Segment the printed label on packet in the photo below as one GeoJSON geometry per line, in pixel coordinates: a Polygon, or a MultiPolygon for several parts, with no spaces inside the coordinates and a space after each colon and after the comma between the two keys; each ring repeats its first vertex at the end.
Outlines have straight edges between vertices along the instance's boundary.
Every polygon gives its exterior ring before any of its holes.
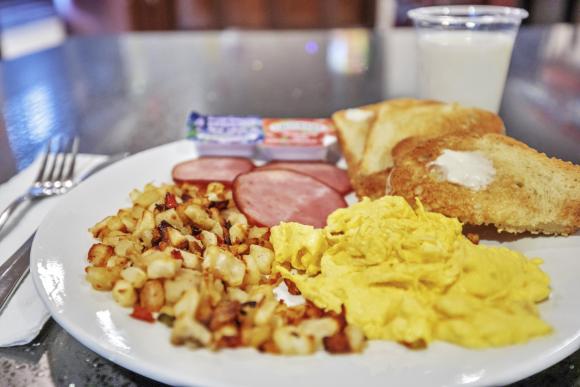
{"type": "Polygon", "coordinates": [[[206,116],[193,112],[190,116],[188,123],[189,130],[188,137],[201,143],[243,145],[251,145],[259,143],[264,139],[264,132],[262,126],[262,118],[255,116],[240,117],[238,116],[206,116]]]}
{"type": "Polygon", "coordinates": [[[263,125],[265,136],[264,141],[264,145],[281,146],[318,147],[325,146],[325,137],[330,136],[334,136],[335,132],[334,125],[330,119],[263,119],[263,125]]]}

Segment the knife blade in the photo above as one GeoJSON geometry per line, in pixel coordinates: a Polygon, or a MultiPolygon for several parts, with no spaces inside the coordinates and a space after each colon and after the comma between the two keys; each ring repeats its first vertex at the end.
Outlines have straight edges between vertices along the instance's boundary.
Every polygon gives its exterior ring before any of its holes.
{"type": "MultiPolygon", "coordinates": [[[[29,272],[30,259],[30,252],[32,244],[36,231],[20,246],[20,247],[7,261],[0,266],[0,315],[2,314],[14,294],[22,282],[29,272]]],[[[128,156],[128,152],[112,156],[81,174],[75,181],[74,186],[76,186],[89,177],[128,156]]]]}

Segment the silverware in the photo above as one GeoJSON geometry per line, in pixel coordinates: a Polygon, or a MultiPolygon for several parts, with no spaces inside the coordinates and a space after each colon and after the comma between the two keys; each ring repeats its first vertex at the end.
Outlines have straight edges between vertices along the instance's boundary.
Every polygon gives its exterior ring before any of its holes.
{"type": "Polygon", "coordinates": [[[8,205],[0,215],[0,232],[18,206],[25,201],[30,201],[62,194],[67,192],[73,185],[73,177],[76,158],[78,151],[78,137],[75,136],[72,140],[67,140],[63,138],[50,140],[47,145],[36,179],[32,185],[25,194],[21,195],[8,205]]]}
{"type": "Polygon", "coordinates": [[[29,269],[29,259],[26,259],[29,255],[35,233],[0,267],[0,316],[10,300],[28,273],[29,269]]]}
{"type": "MultiPolygon", "coordinates": [[[[35,233],[4,263],[0,267],[0,316],[10,300],[28,273],[30,261],[29,260],[30,251],[35,233]]],[[[128,152],[118,155],[112,156],[106,160],[90,169],[73,182],[68,189],[69,190],[99,171],[128,156],[128,152]]]]}

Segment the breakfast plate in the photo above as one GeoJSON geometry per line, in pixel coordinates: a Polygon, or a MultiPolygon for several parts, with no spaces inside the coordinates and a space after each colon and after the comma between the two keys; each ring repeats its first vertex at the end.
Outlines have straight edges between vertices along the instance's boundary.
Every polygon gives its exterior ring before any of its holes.
{"type": "Polygon", "coordinates": [[[501,244],[522,252],[530,257],[542,257],[545,262],[542,267],[552,278],[552,293],[550,299],[539,306],[542,317],[554,327],[554,333],[520,345],[484,350],[472,350],[436,341],[425,350],[411,350],[397,343],[372,341],[362,354],[332,355],[322,352],[307,357],[291,357],[263,354],[251,349],[224,350],[217,352],[176,347],[170,344],[170,331],[161,324],[148,324],[129,317],[130,310],[117,305],[106,292],[95,292],[85,278],[86,252],[94,241],[87,229],[107,215],[129,204],[128,192],[151,182],[158,184],[171,181],[171,169],[177,163],[196,156],[194,145],[188,141],[180,141],[139,153],[97,174],[66,196],[44,221],[36,234],[31,253],[31,274],[38,292],[55,320],[76,339],[99,354],[128,369],[162,382],[179,385],[260,386],[322,385],[330,381],[336,386],[360,384],[367,386],[391,384],[400,386],[431,385],[497,385],[511,383],[540,371],[561,360],[580,348],[580,297],[580,282],[576,279],[580,268],[580,236],[511,238],[507,241],[490,240],[482,243],[501,244]]]}

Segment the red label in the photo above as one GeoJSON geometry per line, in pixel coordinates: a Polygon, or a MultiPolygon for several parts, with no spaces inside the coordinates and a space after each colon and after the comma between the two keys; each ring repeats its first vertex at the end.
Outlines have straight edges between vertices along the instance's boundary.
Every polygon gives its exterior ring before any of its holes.
{"type": "Polygon", "coordinates": [[[263,122],[265,136],[264,143],[266,145],[314,146],[323,146],[323,140],[326,135],[333,135],[335,132],[334,125],[330,119],[264,119],[263,122]]]}

